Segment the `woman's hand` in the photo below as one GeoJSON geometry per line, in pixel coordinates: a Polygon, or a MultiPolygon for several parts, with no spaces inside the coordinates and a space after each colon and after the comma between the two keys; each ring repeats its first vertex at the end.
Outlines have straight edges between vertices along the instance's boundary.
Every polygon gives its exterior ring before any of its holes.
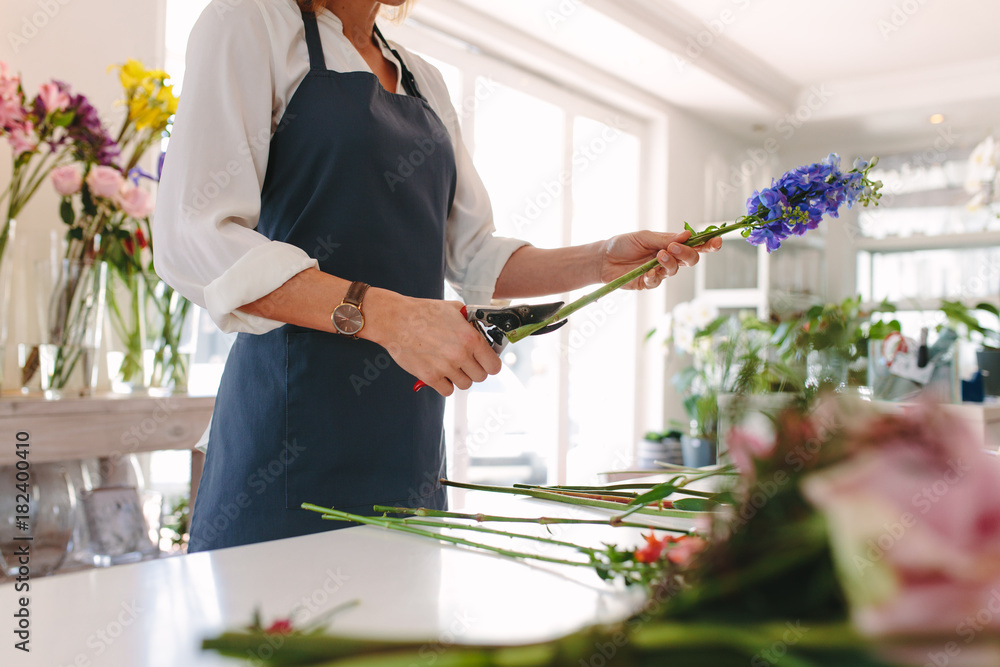
{"type": "Polygon", "coordinates": [[[721,239],[717,238],[695,248],[683,244],[690,236],[690,231],[685,231],[679,234],[638,231],[609,238],[605,243],[601,259],[600,278],[603,283],[607,283],[617,278],[656,257],[659,265],[626,285],[623,289],[651,289],[657,287],[664,278],[676,274],[680,266],[693,266],[700,260],[700,253],[717,251],[721,246],[721,239]]]}
{"type": "Polygon", "coordinates": [[[359,335],[384,347],[400,366],[444,396],[450,396],[456,387],[466,389],[500,371],[502,366],[500,359],[483,337],[461,314],[462,302],[412,298],[384,290],[373,288],[366,294],[364,311],[367,324],[359,335]]]}

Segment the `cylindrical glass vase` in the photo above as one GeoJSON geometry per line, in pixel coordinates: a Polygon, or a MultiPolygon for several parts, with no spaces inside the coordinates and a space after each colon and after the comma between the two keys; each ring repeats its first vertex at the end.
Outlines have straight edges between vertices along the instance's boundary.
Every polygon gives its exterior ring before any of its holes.
{"type": "Polygon", "coordinates": [[[90,395],[96,385],[98,376],[97,356],[102,338],[107,276],[106,263],[87,260],[73,260],[65,259],[56,264],[46,261],[37,264],[37,285],[42,302],[37,309],[42,322],[40,327],[42,339],[37,346],[36,372],[40,374],[40,387],[47,398],[56,398],[90,395]]]}

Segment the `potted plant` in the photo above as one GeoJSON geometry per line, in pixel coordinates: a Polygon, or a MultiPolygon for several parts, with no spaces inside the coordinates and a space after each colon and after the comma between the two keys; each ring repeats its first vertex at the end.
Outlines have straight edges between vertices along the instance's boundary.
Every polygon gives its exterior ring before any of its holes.
{"type": "Polygon", "coordinates": [[[674,376],[673,385],[683,397],[683,405],[689,419],[689,432],[682,439],[684,464],[693,468],[715,463],[718,434],[720,394],[758,394],[780,390],[796,381],[795,374],[773,353],[771,342],[776,326],[745,313],[738,315],[715,316],[709,323],[690,332],[684,332],[684,321],[674,317],[673,340],[675,346],[689,356],[689,364],[674,376]]]}
{"type": "Polygon", "coordinates": [[[800,316],[782,323],[775,331],[774,340],[780,356],[788,365],[799,368],[808,386],[817,387],[829,385],[839,388],[868,385],[870,343],[884,339],[893,332],[899,332],[901,327],[897,320],[873,320],[874,314],[896,312],[896,306],[884,300],[875,309],[863,309],[860,295],[836,303],[818,304],[810,308],[800,316]]]}
{"type": "Polygon", "coordinates": [[[992,304],[983,302],[970,309],[960,301],[951,301],[943,300],[940,309],[945,315],[950,325],[967,340],[980,343],[981,347],[976,353],[978,366],[985,393],[992,396],[1000,396],[1000,310],[992,304]],[[998,328],[990,328],[983,325],[975,314],[975,310],[985,312],[998,319],[998,328]]]}

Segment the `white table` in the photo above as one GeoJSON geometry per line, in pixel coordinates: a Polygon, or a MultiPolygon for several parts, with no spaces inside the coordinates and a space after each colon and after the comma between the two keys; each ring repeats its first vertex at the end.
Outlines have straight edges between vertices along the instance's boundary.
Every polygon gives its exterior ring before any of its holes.
{"type": "MultiPolygon", "coordinates": [[[[329,628],[335,632],[427,640],[429,651],[439,651],[451,643],[516,643],[550,639],[588,625],[625,618],[641,605],[642,592],[603,582],[590,570],[566,566],[524,563],[441,544],[427,539],[365,526],[259,544],[32,580],[30,594],[31,654],[13,650],[13,613],[18,595],[10,582],[0,586],[1,665],[148,667],[191,667],[241,664],[200,649],[201,639],[249,623],[254,608],[260,607],[265,622],[288,615],[298,604],[305,607],[302,618],[353,599],[361,604],[339,614],[329,628]]],[[[479,511],[502,511],[520,516],[609,516],[555,504],[503,496],[471,494],[467,504],[479,511]]],[[[564,539],[638,544],[640,530],[597,526],[552,527],[564,539]]],[[[531,526],[509,525],[511,530],[529,531],[531,526]]]]}

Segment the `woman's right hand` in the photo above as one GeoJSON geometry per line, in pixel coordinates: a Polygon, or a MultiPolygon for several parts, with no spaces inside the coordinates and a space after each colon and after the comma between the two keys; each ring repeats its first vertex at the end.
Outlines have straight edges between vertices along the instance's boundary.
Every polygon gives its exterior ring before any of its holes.
{"type": "Polygon", "coordinates": [[[365,325],[359,336],[381,345],[403,369],[445,396],[451,395],[456,387],[466,389],[501,370],[501,361],[482,335],[461,314],[462,302],[412,298],[374,287],[367,292],[364,308],[365,325]]]}

